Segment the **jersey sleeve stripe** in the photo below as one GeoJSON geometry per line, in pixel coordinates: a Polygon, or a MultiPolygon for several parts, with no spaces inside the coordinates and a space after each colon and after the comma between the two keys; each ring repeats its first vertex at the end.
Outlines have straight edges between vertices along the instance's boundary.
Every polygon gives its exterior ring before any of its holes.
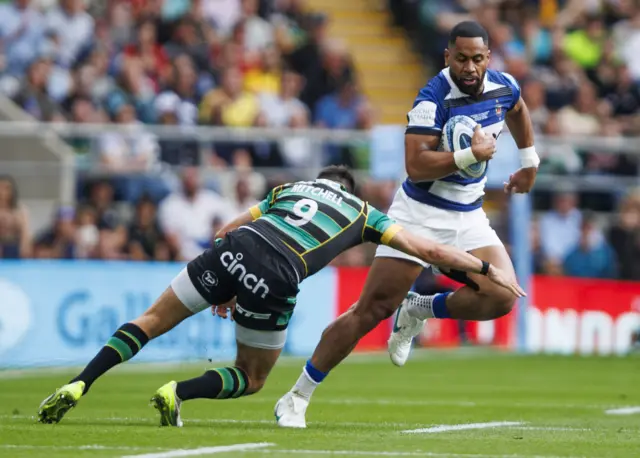
{"type": "Polygon", "coordinates": [[[254,221],[262,216],[262,213],[258,205],[251,207],[249,210],[253,219],[254,221]]]}
{"type": "Polygon", "coordinates": [[[440,135],[441,133],[441,129],[432,127],[412,127],[410,126],[405,129],[405,134],[430,135],[440,135]]]}
{"type": "Polygon", "coordinates": [[[403,230],[403,227],[398,224],[393,224],[383,233],[380,240],[382,244],[387,245],[388,245],[391,240],[401,231],[403,230]]]}

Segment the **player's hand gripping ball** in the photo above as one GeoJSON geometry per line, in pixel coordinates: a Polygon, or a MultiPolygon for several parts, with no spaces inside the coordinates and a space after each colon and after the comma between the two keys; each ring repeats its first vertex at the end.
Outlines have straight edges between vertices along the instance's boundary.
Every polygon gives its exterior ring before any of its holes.
{"type": "MultiPolygon", "coordinates": [[[[449,119],[442,130],[440,149],[444,151],[453,152],[471,147],[474,130],[478,124],[475,120],[467,116],[458,115],[449,119]]],[[[487,166],[487,161],[481,161],[457,172],[465,178],[478,178],[484,176],[487,166]]]]}

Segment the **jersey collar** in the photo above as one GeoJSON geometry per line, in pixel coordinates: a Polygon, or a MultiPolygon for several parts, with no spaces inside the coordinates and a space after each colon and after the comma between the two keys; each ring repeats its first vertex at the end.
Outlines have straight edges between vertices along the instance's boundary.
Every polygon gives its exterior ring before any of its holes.
{"type": "MultiPolygon", "coordinates": [[[[467,97],[471,97],[467,94],[462,92],[455,83],[452,78],[450,74],[450,66],[446,66],[441,72],[449,84],[451,91],[445,99],[455,99],[467,97]]],[[[485,73],[483,80],[483,93],[487,91],[488,83],[488,69],[485,73]]]]}

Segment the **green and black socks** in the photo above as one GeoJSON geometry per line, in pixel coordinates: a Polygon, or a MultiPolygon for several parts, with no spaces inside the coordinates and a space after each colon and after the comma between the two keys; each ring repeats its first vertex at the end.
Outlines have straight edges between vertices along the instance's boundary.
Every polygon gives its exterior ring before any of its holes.
{"type": "Polygon", "coordinates": [[[217,399],[224,399],[237,398],[243,396],[247,389],[249,382],[248,377],[244,370],[237,367],[226,367],[209,370],[199,377],[178,383],[176,389],[177,396],[183,401],[200,398],[217,399]]]}
{"type": "Polygon", "coordinates": [[[88,390],[93,382],[113,367],[132,358],[148,343],[149,338],[139,327],[132,323],[126,323],[119,328],[108,341],[105,345],[78,376],[69,382],[72,383],[80,380],[85,382],[85,394],[88,390]]]}

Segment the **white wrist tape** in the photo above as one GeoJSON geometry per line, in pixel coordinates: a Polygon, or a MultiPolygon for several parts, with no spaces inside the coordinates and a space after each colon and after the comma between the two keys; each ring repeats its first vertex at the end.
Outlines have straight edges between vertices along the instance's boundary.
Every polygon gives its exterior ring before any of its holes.
{"type": "Polygon", "coordinates": [[[533,167],[537,168],[540,163],[540,159],[535,150],[535,146],[519,149],[521,164],[522,168],[529,168],[533,167]]]}
{"type": "Polygon", "coordinates": [[[455,151],[453,155],[455,164],[461,170],[465,169],[470,166],[478,162],[472,151],[471,147],[456,151],[455,151]]]}

